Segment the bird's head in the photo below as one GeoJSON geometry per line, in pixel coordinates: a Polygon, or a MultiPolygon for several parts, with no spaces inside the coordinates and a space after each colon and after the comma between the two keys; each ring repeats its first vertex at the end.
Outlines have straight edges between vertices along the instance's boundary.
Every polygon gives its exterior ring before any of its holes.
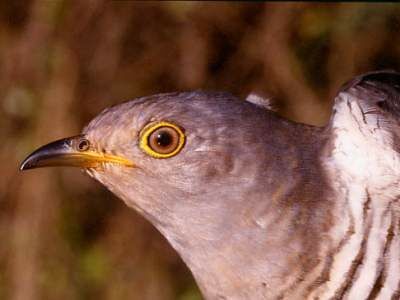
{"type": "MultiPolygon", "coordinates": [[[[272,122],[266,122],[266,110],[248,102],[240,100],[226,93],[191,92],[162,94],[134,100],[108,108],[90,122],[80,135],[51,143],[40,148],[34,152],[23,162],[21,169],[64,165],[84,168],[88,173],[106,186],[129,205],[144,215],[163,232],[167,227],[184,225],[191,229],[199,225],[211,236],[214,230],[221,236],[220,223],[227,220],[227,215],[231,219],[244,210],[233,209],[236,206],[247,207],[245,194],[250,190],[253,194],[264,187],[265,183],[258,183],[266,177],[259,176],[275,165],[276,157],[267,158],[266,143],[278,148],[281,140],[290,138],[279,134],[274,135],[272,122]],[[275,135],[275,141],[268,142],[275,135]],[[254,159],[259,159],[261,163],[256,163],[254,159]]],[[[287,124],[283,122],[276,130],[285,130],[287,124]]]]}

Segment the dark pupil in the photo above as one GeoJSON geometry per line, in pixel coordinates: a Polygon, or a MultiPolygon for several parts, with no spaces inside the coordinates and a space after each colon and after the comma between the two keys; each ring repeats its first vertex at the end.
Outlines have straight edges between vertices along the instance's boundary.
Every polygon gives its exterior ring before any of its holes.
{"type": "Polygon", "coordinates": [[[165,131],[162,131],[157,134],[156,141],[157,145],[159,145],[161,147],[168,147],[172,142],[172,138],[171,134],[165,131]]]}

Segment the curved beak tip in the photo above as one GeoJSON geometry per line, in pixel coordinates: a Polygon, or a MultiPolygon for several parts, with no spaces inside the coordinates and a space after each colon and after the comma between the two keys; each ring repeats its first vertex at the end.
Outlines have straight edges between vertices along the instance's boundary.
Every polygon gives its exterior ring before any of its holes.
{"type": "Polygon", "coordinates": [[[28,170],[34,168],[35,164],[34,160],[33,160],[31,155],[27,156],[22,162],[19,167],[19,170],[22,171],[28,170]]]}
{"type": "Polygon", "coordinates": [[[26,158],[20,165],[19,170],[22,171],[30,169],[30,167],[28,163],[26,162],[26,158]]]}

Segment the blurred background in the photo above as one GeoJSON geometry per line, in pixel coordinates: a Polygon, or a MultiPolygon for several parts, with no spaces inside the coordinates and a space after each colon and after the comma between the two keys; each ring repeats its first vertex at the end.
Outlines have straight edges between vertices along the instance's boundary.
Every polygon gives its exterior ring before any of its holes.
{"type": "Polygon", "coordinates": [[[341,84],[356,74],[381,68],[400,69],[400,4],[379,4],[237,3],[89,1],[0,1],[0,235],[0,299],[137,299],[188,300],[201,299],[190,273],[164,239],[147,221],[131,210],[99,184],[78,170],[70,168],[33,170],[22,174],[18,171],[19,162],[34,148],[58,138],[78,134],[83,126],[107,106],[138,97],[163,92],[199,89],[228,91],[240,97],[254,91],[261,95],[272,96],[280,113],[288,118],[309,124],[324,125],[328,120],[334,95],[341,84]]]}

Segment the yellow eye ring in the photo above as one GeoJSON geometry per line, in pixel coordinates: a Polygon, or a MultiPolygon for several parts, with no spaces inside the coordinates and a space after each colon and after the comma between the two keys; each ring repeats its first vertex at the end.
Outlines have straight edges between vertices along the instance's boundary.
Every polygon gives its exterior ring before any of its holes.
{"type": "Polygon", "coordinates": [[[173,156],[179,153],[183,147],[185,143],[186,138],[184,133],[182,129],[178,126],[172,123],[164,121],[159,121],[161,122],[151,123],[145,126],[142,130],[139,138],[140,140],[139,145],[142,150],[147,154],[155,158],[168,158],[173,156]]]}

